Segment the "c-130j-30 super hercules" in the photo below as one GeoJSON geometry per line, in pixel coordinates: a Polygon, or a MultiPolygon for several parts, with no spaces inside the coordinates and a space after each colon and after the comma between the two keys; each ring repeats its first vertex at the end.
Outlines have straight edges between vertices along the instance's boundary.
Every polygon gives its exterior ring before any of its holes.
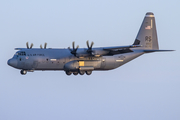
{"type": "Polygon", "coordinates": [[[78,45],[75,49],[75,45],[73,41],[72,48],[64,49],[46,49],[46,42],[43,49],[41,45],[40,48],[32,48],[33,44],[31,44],[29,48],[28,42],[27,44],[27,48],[16,48],[17,51],[13,58],[8,60],[8,65],[18,69],[21,69],[20,73],[24,76],[27,72],[32,72],[36,70],[64,70],[68,76],[72,74],[76,75],[78,74],[83,75],[85,74],[89,75],[93,72],[91,71],[100,70],[109,70],[114,69],[144,54],[145,53],[165,51],[173,51],[171,50],[159,50],[157,35],[155,21],[154,14],[150,12],[146,13],[146,14],[139,31],[133,45],[123,46],[108,47],[92,48],[94,43],[92,42],[90,46],[88,40],[87,43],[87,48],[79,48],[79,46],[78,45]]]}

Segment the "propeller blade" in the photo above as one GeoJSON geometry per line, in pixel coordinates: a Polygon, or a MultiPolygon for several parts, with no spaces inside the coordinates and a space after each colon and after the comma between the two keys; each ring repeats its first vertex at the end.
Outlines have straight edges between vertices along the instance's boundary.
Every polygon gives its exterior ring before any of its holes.
{"type": "Polygon", "coordinates": [[[94,42],[91,42],[91,47],[90,47],[92,50],[92,46],[94,45],[94,42]]]}
{"type": "Polygon", "coordinates": [[[72,53],[72,50],[69,46],[68,48],[72,53]]]}
{"type": "Polygon", "coordinates": [[[26,45],[27,49],[29,49],[29,45],[27,41],[26,45]]]}
{"type": "Polygon", "coordinates": [[[68,49],[70,50],[71,54],[73,54],[75,56],[78,54],[76,52],[79,47],[79,45],[77,45],[76,49],[75,46],[75,42],[73,40],[72,45],[73,48],[71,49],[69,46],[68,49]]]}
{"type": "Polygon", "coordinates": [[[74,40],[72,44],[73,50],[75,49],[75,44],[74,40]]]}
{"type": "Polygon", "coordinates": [[[33,43],[31,43],[30,48],[30,50],[33,46],[33,43]]]}
{"type": "Polygon", "coordinates": [[[88,47],[87,51],[89,54],[93,54],[92,51],[93,53],[92,48],[94,44],[94,42],[91,42],[91,45],[89,47],[89,41],[85,42],[87,43],[87,47],[88,47]]]}
{"type": "Polygon", "coordinates": [[[88,39],[86,43],[88,48],[89,48],[89,42],[88,39]]]}
{"type": "Polygon", "coordinates": [[[40,47],[42,49],[43,49],[41,44],[40,47]]]}
{"type": "Polygon", "coordinates": [[[77,50],[79,47],[79,46],[78,44],[75,50],[76,52],[77,50]]]}
{"type": "Polygon", "coordinates": [[[47,43],[44,44],[44,49],[46,49],[47,45],[47,43]]]}

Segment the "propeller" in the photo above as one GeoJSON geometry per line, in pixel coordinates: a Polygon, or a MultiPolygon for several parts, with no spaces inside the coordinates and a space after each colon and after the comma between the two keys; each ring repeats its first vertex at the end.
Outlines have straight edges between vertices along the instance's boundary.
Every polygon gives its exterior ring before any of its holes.
{"type": "Polygon", "coordinates": [[[30,48],[28,43],[29,42],[26,43],[27,49],[31,49],[33,47],[33,43],[31,43],[30,48]]]}
{"type": "Polygon", "coordinates": [[[78,48],[79,48],[79,45],[77,45],[76,49],[75,46],[75,42],[72,42],[72,46],[73,48],[72,50],[69,46],[68,48],[71,52],[71,54],[73,54],[75,56],[78,54],[76,53],[78,48]]]}
{"type": "MultiPolygon", "coordinates": [[[[47,45],[47,43],[44,44],[44,49],[46,49],[47,45]]],[[[43,49],[42,45],[40,45],[40,48],[43,49]]]]}
{"type": "Polygon", "coordinates": [[[88,39],[86,43],[88,48],[87,52],[91,54],[92,54],[93,50],[92,52],[92,47],[94,44],[94,42],[91,42],[91,45],[89,47],[89,42],[88,39]]]}

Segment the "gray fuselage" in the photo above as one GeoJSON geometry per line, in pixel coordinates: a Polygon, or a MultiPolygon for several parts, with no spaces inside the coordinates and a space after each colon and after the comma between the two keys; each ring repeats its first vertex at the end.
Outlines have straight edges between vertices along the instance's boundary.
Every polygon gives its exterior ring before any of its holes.
{"type": "MultiPolygon", "coordinates": [[[[141,55],[144,53],[140,50],[134,50],[133,52],[121,54],[118,54],[110,56],[91,57],[89,56],[80,57],[76,57],[70,53],[68,49],[25,49],[23,50],[17,51],[13,58],[8,61],[8,64],[15,68],[19,69],[30,70],[66,70],[65,65],[68,63],[70,63],[70,67],[75,67],[73,62],[77,62],[78,63],[78,67],[93,67],[93,70],[110,70],[118,67],[141,55]]],[[[80,50],[76,52],[82,53],[83,49],[78,49],[80,50]]],[[[70,71],[76,71],[76,67],[75,69],[71,69],[70,71]]]]}

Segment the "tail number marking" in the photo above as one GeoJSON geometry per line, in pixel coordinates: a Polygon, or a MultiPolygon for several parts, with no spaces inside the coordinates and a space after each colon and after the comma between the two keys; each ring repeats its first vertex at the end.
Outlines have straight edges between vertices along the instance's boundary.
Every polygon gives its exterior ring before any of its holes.
{"type": "Polygon", "coordinates": [[[147,42],[151,42],[152,39],[151,36],[145,36],[145,41],[147,42]]]}
{"type": "Polygon", "coordinates": [[[150,36],[145,36],[145,47],[148,48],[152,48],[152,37],[150,36]]]}

